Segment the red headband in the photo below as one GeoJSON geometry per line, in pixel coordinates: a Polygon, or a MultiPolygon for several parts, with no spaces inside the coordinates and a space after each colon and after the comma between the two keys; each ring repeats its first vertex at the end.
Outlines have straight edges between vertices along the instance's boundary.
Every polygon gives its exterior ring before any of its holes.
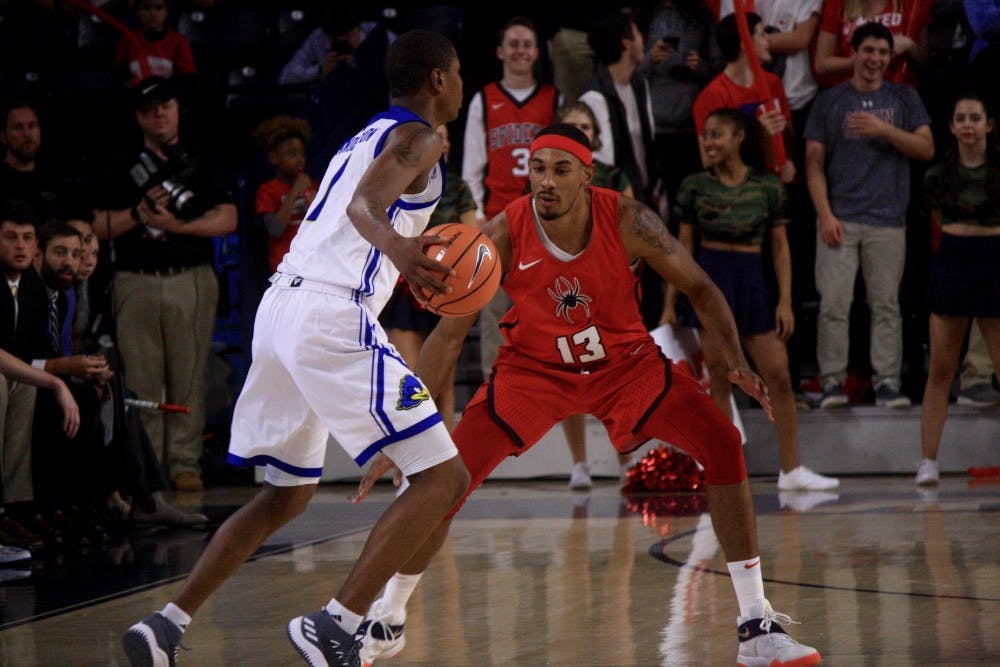
{"type": "Polygon", "coordinates": [[[580,143],[575,140],[565,136],[557,134],[545,134],[540,136],[536,136],[530,145],[530,154],[533,156],[536,151],[543,148],[552,148],[565,151],[577,157],[583,164],[588,166],[592,164],[592,151],[580,143]]]}

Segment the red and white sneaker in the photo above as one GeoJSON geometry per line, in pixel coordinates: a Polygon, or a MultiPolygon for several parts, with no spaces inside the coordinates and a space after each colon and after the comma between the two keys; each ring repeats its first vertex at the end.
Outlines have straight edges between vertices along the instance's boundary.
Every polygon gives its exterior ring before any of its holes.
{"type": "Polygon", "coordinates": [[[788,616],[774,611],[768,601],[764,601],[764,618],[738,618],[738,631],[739,649],[737,659],[737,667],[810,667],[821,663],[821,656],[815,648],[801,644],[790,637],[776,621],[787,623],[796,623],[788,616]]]}
{"type": "Polygon", "coordinates": [[[404,623],[406,618],[390,617],[382,612],[379,599],[372,606],[367,617],[359,630],[362,644],[360,651],[361,667],[371,667],[376,660],[382,661],[397,656],[405,647],[404,623]]]}

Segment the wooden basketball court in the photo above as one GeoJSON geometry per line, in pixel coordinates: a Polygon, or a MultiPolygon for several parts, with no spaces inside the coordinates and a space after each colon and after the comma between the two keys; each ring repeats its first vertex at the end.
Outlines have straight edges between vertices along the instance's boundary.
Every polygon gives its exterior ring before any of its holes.
{"type": "MultiPolygon", "coordinates": [[[[487,482],[456,519],[451,537],[411,599],[405,652],[384,664],[388,667],[447,665],[694,666],[735,664],[737,607],[723,559],[698,495],[623,499],[614,480],[601,480],[589,494],[570,492],[562,480],[487,482]]],[[[918,492],[910,477],[846,477],[836,495],[778,494],[772,477],[753,481],[767,594],[775,608],[802,623],[788,628],[794,636],[818,648],[829,665],[943,665],[1000,664],[1000,485],[976,485],[964,477],[946,477],[936,492],[918,492]]],[[[173,530],[143,534],[58,562],[36,562],[30,576],[0,583],[0,665],[53,667],[124,665],[118,638],[129,624],[164,605],[205,544],[207,532],[173,530]]],[[[321,606],[348,572],[373,520],[392,499],[391,487],[381,484],[361,506],[349,505],[352,484],[324,484],[307,513],[281,531],[201,610],[185,637],[180,666],[280,666],[300,664],[283,630],[289,618],[321,606]]],[[[199,497],[180,498],[220,519],[253,493],[253,489],[213,489],[199,497]]]]}

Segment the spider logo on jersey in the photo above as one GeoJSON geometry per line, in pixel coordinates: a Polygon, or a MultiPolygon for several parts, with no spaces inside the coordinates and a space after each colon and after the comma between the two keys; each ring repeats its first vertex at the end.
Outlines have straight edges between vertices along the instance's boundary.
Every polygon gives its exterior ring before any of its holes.
{"type": "Polygon", "coordinates": [[[555,280],[554,288],[547,288],[548,294],[557,302],[556,315],[563,318],[570,324],[575,323],[570,312],[579,306],[583,307],[586,317],[590,318],[590,309],[589,304],[593,301],[592,297],[582,294],[579,279],[575,277],[571,281],[561,276],[555,280]]]}
{"type": "Polygon", "coordinates": [[[396,410],[409,410],[430,399],[429,392],[413,374],[406,374],[400,381],[400,396],[396,406],[396,410]]]}

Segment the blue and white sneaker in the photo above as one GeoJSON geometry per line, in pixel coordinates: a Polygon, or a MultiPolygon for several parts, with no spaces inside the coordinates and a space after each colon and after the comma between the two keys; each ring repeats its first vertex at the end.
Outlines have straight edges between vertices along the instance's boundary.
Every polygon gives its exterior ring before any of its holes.
{"type": "Polygon", "coordinates": [[[325,609],[292,619],[287,626],[288,637],[300,654],[311,667],[361,667],[359,652],[361,646],[360,633],[353,635],[347,633],[325,609]]]}
{"type": "Polygon", "coordinates": [[[368,617],[359,629],[359,636],[362,636],[360,654],[362,667],[371,667],[376,659],[383,660],[392,658],[399,654],[405,647],[405,638],[404,631],[405,615],[401,618],[390,617],[383,613],[379,601],[375,601],[369,612],[368,617]]]}
{"type": "Polygon", "coordinates": [[[158,612],[157,612],[130,627],[124,634],[121,641],[125,653],[131,667],[176,667],[178,650],[181,646],[183,630],[158,612]]]}
{"type": "Polygon", "coordinates": [[[739,642],[737,661],[738,667],[811,667],[821,663],[821,656],[815,648],[801,644],[790,637],[776,621],[780,620],[785,623],[795,623],[789,616],[773,611],[769,602],[765,601],[763,618],[750,618],[739,617],[737,633],[739,642]]]}

